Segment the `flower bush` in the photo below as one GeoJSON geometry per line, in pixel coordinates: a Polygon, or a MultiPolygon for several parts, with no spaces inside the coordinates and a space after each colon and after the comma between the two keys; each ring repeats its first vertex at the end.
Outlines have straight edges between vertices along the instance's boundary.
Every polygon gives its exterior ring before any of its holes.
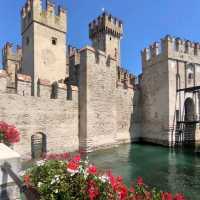
{"type": "Polygon", "coordinates": [[[138,178],[135,184],[131,183],[131,187],[129,188],[125,185],[121,176],[114,176],[111,171],[103,172],[97,169],[96,166],[89,164],[88,160],[82,161],[79,155],[74,157],[70,156],[67,152],[63,154],[51,154],[44,157],[44,160],[39,161],[36,165],[31,168],[27,170],[26,174],[23,176],[26,186],[35,189],[39,192],[41,196],[41,200],[186,200],[182,194],[177,194],[173,197],[171,193],[164,192],[153,189],[148,188],[144,183],[142,177],[138,177],[138,178]]]}
{"type": "Polygon", "coordinates": [[[19,142],[20,138],[20,136],[19,132],[16,128],[15,126],[11,125],[8,124],[4,122],[0,122],[0,142],[2,142],[6,144],[7,145],[9,145],[19,142]]]}

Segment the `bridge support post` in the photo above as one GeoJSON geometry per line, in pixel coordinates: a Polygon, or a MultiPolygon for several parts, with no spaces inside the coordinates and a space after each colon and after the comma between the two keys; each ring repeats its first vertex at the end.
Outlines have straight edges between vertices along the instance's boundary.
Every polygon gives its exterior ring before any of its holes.
{"type": "Polygon", "coordinates": [[[4,168],[3,168],[6,162],[7,163],[15,174],[17,174],[20,172],[21,168],[21,164],[20,155],[2,143],[0,143],[0,168],[1,166],[0,173],[0,199],[3,200],[15,200],[20,199],[20,191],[18,186],[17,185],[4,168]]]}

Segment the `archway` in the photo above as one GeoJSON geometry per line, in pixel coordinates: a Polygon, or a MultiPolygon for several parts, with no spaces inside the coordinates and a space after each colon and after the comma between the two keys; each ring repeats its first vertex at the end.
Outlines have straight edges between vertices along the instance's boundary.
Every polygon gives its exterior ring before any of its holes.
{"type": "Polygon", "coordinates": [[[187,98],[185,101],[185,105],[184,103],[185,109],[185,120],[186,122],[190,122],[195,120],[195,109],[194,102],[192,98],[187,98]]]}
{"type": "Polygon", "coordinates": [[[192,98],[187,98],[185,101],[184,105],[185,109],[185,122],[184,139],[184,144],[191,145],[195,143],[195,132],[196,128],[195,119],[195,106],[194,102],[192,98]]]}
{"type": "Polygon", "coordinates": [[[46,153],[46,143],[47,143],[46,139],[46,135],[43,133],[39,132],[31,136],[31,148],[32,158],[35,159],[41,158],[44,153],[46,153]]]}

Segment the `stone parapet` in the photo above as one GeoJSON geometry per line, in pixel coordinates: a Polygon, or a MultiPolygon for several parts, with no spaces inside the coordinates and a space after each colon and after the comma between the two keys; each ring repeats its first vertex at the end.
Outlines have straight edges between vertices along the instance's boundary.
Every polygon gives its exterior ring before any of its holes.
{"type": "Polygon", "coordinates": [[[122,87],[126,89],[130,88],[133,89],[134,89],[134,85],[136,84],[136,78],[133,74],[129,73],[128,72],[126,69],[119,67],[117,69],[117,87],[122,87]]]}
{"type": "Polygon", "coordinates": [[[25,6],[23,7],[21,11],[22,23],[22,33],[25,31],[32,22],[33,21],[53,28],[65,33],[67,32],[67,13],[66,9],[59,6],[56,8],[55,4],[53,3],[49,0],[46,1],[46,8],[43,8],[42,5],[42,1],[40,0],[27,0],[25,6]],[[56,10],[57,8],[58,10],[58,14],[57,14],[56,10]]]}
{"type": "Polygon", "coordinates": [[[167,59],[178,60],[185,62],[191,63],[195,63],[199,64],[200,62],[200,43],[196,42],[191,42],[191,41],[173,37],[169,35],[166,35],[160,42],[156,42],[151,45],[147,48],[143,49],[141,52],[143,69],[147,66],[151,66],[156,63],[160,62],[167,59]]]}
{"type": "Polygon", "coordinates": [[[94,21],[89,24],[89,35],[92,40],[97,34],[102,33],[107,33],[115,36],[120,38],[122,36],[123,32],[123,26],[122,21],[111,15],[106,12],[105,11],[102,15],[97,18],[97,20],[92,20],[94,21]]]}

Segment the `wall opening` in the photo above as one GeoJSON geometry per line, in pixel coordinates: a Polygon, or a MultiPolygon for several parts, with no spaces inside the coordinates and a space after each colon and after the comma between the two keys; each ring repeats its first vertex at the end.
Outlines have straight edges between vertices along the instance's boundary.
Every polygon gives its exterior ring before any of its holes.
{"type": "Polygon", "coordinates": [[[184,144],[187,145],[193,145],[195,142],[195,136],[196,124],[194,122],[196,119],[195,110],[195,106],[194,102],[192,98],[187,98],[185,101],[184,105],[185,107],[185,120],[186,124],[185,122],[184,137],[184,144]]]}
{"type": "Polygon", "coordinates": [[[186,121],[190,122],[195,120],[195,107],[194,102],[192,98],[187,98],[185,101],[184,105],[185,109],[185,121],[186,121]]]}
{"type": "Polygon", "coordinates": [[[42,157],[47,151],[47,139],[45,134],[41,132],[39,132],[31,136],[31,149],[32,159],[38,159],[42,157]]]}
{"type": "Polygon", "coordinates": [[[58,97],[58,83],[56,82],[55,81],[52,85],[51,98],[52,99],[57,99],[58,97]]]}

